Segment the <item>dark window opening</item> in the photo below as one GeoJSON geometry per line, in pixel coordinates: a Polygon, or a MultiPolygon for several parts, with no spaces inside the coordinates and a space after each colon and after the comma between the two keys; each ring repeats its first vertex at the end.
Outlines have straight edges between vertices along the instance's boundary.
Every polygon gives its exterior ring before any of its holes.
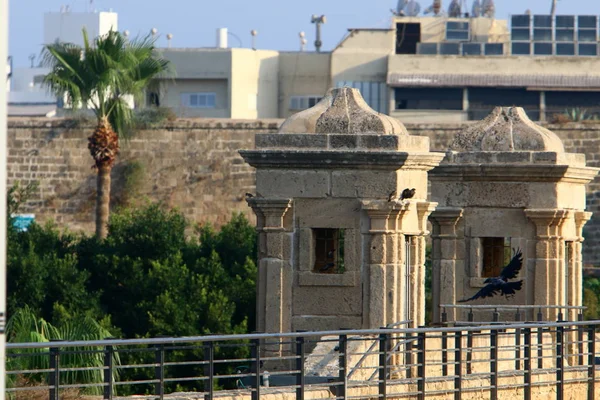
{"type": "Polygon", "coordinates": [[[147,96],[147,105],[150,106],[154,106],[159,107],[160,105],[160,101],[159,94],[156,92],[149,92],[147,96]]]}
{"type": "Polygon", "coordinates": [[[578,91],[545,91],[546,116],[550,116],[554,114],[561,114],[570,109],[577,108],[582,108],[586,109],[588,115],[596,114],[600,114],[600,91],[596,92],[578,91]]]}
{"type": "Polygon", "coordinates": [[[417,45],[421,40],[421,28],[420,23],[396,23],[396,54],[417,54],[417,45]]]}
{"type": "Polygon", "coordinates": [[[344,229],[317,228],[319,229],[313,229],[315,256],[315,262],[313,272],[330,274],[341,273],[345,272],[344,255],[344,229]]]}
{"type": "Polygon", "coordinates": [[[457,88],[395,88],[395,109],[406,109],[439,110],[462,110],[463,106],[463,89],[457,88]]]}
{"type": "Polygon", "coordinates": [[[511,251],[511,243],[510,238],[483,237],[481,240],[483,252],[483,262],[481,276],[485,278],[492,277],[496,277],[500,276],[502,269],[510,262],[512,254],[511,251]]]}
{"type": "Polygon", "coordinates": [[[514,106],[523,107],[529,117],[533,120],[539,120],[539,105],[540,101],[539,92],[535,91],[529,91],[525,89],[500,88],[485,87],[469,88],[469,120],[480,120],[484,118],[497,106],[502,106],[509,107],[514,106]]]}

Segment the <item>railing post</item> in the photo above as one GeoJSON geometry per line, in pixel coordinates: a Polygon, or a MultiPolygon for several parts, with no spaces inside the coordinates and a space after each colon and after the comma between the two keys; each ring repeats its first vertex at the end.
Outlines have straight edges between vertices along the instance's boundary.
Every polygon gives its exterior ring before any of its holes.
{"type": "MultiPolygon", "coordinates": [[[[521,329],[516,327],[515,332],[515,370],[520,370],[521,368],[521,329]]],[[[521,314],[519,309],[518,309],[514,319],[518,322],[522,321],[521,320],[521,314]]]]}
{"type": "Polygon", "coordinates": [[[412,333],[405,333],[405,360],[404,360],[406,367],[406,378],[411,379],[413,371],[412,372],[413,364],[413,350],[414,346],[413,341],[413,337],[412,333]]]}
{"type": "MultiPolygon", "coordinates": [[[[473,336],[473,331],[469,330],[468,332],[467,330],[467,361],[466,359],[467,367],[467,374],[471,374],[472,372],[472,358],[473,336]]],[[[469,323],[474,321],[474,316],[473,311],[474,310],[470,309],[468,315],[468,319],[469,323]]]]}
{"type": "Polygon", "coordinates": [[[563,400],[564,396],[564,326],[558,326],[556,334],[557,341],[556,352],[556,370],[557,388],[556,395],[557,400],[563,400]]]}
{"type": "Polygon", "coordinates": [[[112,400],[113,396],[113,357],[114,349],[112,345],[105,346],[104,357],[104,400],[112,400]]]}
{"type": "Polygon", "coordinates": [[[348,344],[347,335],[343,334],[339,336],[339,393],[338,398],[347,399],[347,391],[348,381],[347,377],[348,373],[348,359],[347,355],[348,349],[348,344]]]}
{"type": "Polygon", "coordinates": [[[524,331],[524,400],[531,400],[531,381],[532,383],[531,374],[531,328],[525,328],[524,331]]]}
{"type": "Polygon", "coordinates": [[[595,400],[595,346],[596,326],[591,324],[588,329],[588,400],[595,400]]]}
{"type": "Polygon", "coordinates": [[[159,381],[155,385],[155,395],[159,397],[160,400],[164,400],[164,365],[165,361],[164,344],[158,344],[155,348],[155,363],[158,364],[155,368],[155,379],[159,381]]]}
{"type": "Polygon", "coordinates": [[[296,386],[297,384],[296,393],[296,400],[304,400],[305,386],[305,375],[304,371],[305,367],[304,365],[305,359],[305,341],[304,337],[296,337],[296,369],[298,372],[296,378],[296,386]]]}
{"type": "MultiPolygon", "coordinates": [[[[442,373],[443,377],[448,375],[448,356],[447,352],[448,344],[447,332],[443,331],[442,334],[442,373]]],[[[447,318],[447,314],[444,312],[442,315],[443,328],[444,327],[446,326],[447,318]]]]}
{"type": "Polygon", "coordinates": [[[206,363],[204,366],[204,375],[205,379],[204,383],[205,399],[212,400],[214,395],[214,341],[205,342],[204,351],[204,360],[206,363]]]}
{"type": "Polygon", "coordinates": [[[49,394],[49,400],[59,400],[60,378],[60,349],[57,347],[51,347],[49,350],[49,367],[51,371],[49,373],[49,387],[50,385],[49,394]]]}
{"type": "MultiPolygon", "coordinates": [[[[538,369],[542,369],[543,367],[543,328],[538,326],[537,331],[537,349],[538,359],[537,361],[538,369]]],[[[540,307],[538,314],[538,322],[542,322],[543,317],[542,312],[540,307]]]]}
{"type": "Polygon", "coordinates": [[[418,351],[417,358],[418,360],[417,373],[418,400],[425,400],[425,395],[426,387],[425,383],[426,375],[426,337],[425,332],[422,331],[417,334],[417,343],[418,351]]]}
{"type": "Polygon", "coordinates": [[[388,334],[383,333],[379,335],[379,399],[387,399],[387,391],[388,369],[388,365],[387,361],[388,355],[388,334]]]}
{"type": "Polygon", "coordinates": [[[254,373],[252,381],[253,383],[254,389],[251,396],[252,400],[259,400],[260,398],[261,383],[260,362],[260,355],[261,351],[260,346],[260,339],[252,339],[251,358],[251,372],[254,373]]]}
{"type": "Polygon", "coordinates": [[[490,332],[490,372],[491,400],[498,400],[498,330],[493,328],[490,332]]]}
{"type": "Polygon", "coordinates": [[[462,332],[458,330],[455,334],[455,368],[454,375],[455,373],[454,382],[454,400],[461,400],[462,394],[462,332]]]}
{"type": "MultiPolygon", "coordinates": [[[[583,343],[584,331],[584,326],[582,325],[578,325],[577,328],[577,334],[578,347],[577,345],[578,350],[579,358],[578,356],[580,366],[584,365],[584,357],[583,353],[584,349],[583,343]]],[[[580,311],[578,314],[578,321],[581,322],[583,321],[583,313],[580,311]]]]}

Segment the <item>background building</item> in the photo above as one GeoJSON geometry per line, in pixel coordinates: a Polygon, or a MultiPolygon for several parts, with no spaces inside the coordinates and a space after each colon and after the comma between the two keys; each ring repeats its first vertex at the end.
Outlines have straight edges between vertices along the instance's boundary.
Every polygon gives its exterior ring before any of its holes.
{"type": "Polygon", "coordinates": [[[441,15],[432,17],[394,16],[390,29],[349,29],[347,34],[331,52],[283,52],[242,49],[222,49],[222,44],[217,43],[217,49],[164,49],[165,56],[173,62],[176,77],[163,81],[160,105],[173,108],[182,116],[245,118],[284,118],[316,104],[329,87],[349,86],[360,90],[367,103],[376,111],[397,117],[406,122],[456,122],[482,119],[496,106],[522,106],[534,120],[545,120],[570,108],[585,107],[590,112],[600,112],[600,59],[598,55],[598,17],[594,16],[513,15],[509,21],[483,16],[466,16],[449,17],[441,15]]]}

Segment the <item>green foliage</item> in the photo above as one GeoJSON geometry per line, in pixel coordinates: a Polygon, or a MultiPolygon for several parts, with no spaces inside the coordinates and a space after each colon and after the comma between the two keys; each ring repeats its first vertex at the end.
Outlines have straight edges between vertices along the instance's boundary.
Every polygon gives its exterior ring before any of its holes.
{"type": "Polygon", "coordinates": [[[144,108],[134,113],[134,124],[137,129],[148,129],[163,125],[166,122],[171,122],[177,119],[177,115],[175,113],[171,108],[163,107],[147,107],[149,108],[144,108]]]}
{"type": "MultiPolygon", "coordinates": [[[[56,326],[51,324],[42,318],[38,318],[33,310],[26,306],[14,312],[7,324],[7,340],[12,343],[25,342],[45,343],[54,340],[76,341],[81,340],[102,340],[112,335],[91,318],[87,317],[80,317],[56,326]]],[[[83,346],[68,349],[74,351],[61,353],[60,362],[62,370],[60,376],[61,384],[72,384],[76,383],[89,384],[98,384],[103,382],[104,378],[103,374],[104,358],[103,348],[95,346],[83,346]],[[67,370],[71,368],[76,368],[83,366],[94,367],[98,369],[79,371],[67,370]]],[[[49,368],[48,348],[39,348],[35,349],[20,349],[7,351],[7,370],[40,370],[49,368]],[[17,355],[27,354],[27,357],[17,355]]],[[[47,373],[27,374],[27,381],[42,383],[47,373]]],[[[102,387],[90,387],[84,391],[89,394],[101,394],[102,387]]],[[[15,385],[15,375],[8,375],[8,388],[15,385]]],[[[113,362],[116,366],[120,365],[119,355],[116,351],[113,357],[113,362]]],[[[118,368],[113,368],[113,379],[118,380],[118,368]]]]}
{"type": "Polygon", "coordinates": [[[584,313],[584,319],[589,320],[596,320],[600,319],[600,309],[599,305],[600,297],[600,279],[593,277],[584,277],[583,282],[583,305],[587,307],[584,313]]]}
{"type": "Polygon", "coordinates": [[[598,118],[596,115],[589,113],[587,109],[577,107],[569,109],[565,110],[564,114],[566,118],[567,117],[569,121],[574,122],[581,122],[586,121],[597,120],[598,118]]]}
{"type": "Polygon", "coordinates": [[[35,181],[28,183],[27,185],[23,186],[20,181],[16,181],[9,189],[7,195],[7,212],[10,219],[13,214],[17,213],[22,205],[27,202],[32,195],[39,187],[39,182],[35,181]]]}
{"type": "MultiPolygon", "coordinates": [[[[193,336],[207,334],[245,333],[255,327],[256,232],[242,214],[233,215],[231,221],[218,231],[209,226],[197,227],[194,237],[187,237],[188,223],[180,212],[167,209],[157,204],[149,204],[141,208],[122,210],[111,215],[108,237],[104,240],[61,232],[53,225],[38,226],[34,222],[26,233],[9,229],[8,266],[8,304],[10,316],[27,307],[33,315],[55,326],[72,326],[85,318],[94,319],[115,337],[193,336]]],[[[223,358],[243,358],[248,356],[246,347],[216,348],[216,356],[223,358]]],[[[128,353],[122,355],[124,365],[134,362],[153,362],[153,353],[128,353]]],[[[153,370],[129,369],[122,372],[123,380],[152,377],[153,370]]],[[[200,375],[201,371],[190,370],[174,369],[174,373],[183,376],[200,375]]],[[[122,387],[121,393],[140,392],[140,386],[134,388],[122,387]]],[[[189,382],[185,388],[194,389],[198,382],[189,382]]],[[[175,352],[174,359],[191,356],[175,352]]],[[[233,372],[222,364],[220,373],[233,372]]],[[[195,358],[202,358],[201,350],[194,350],[195,358]]],[[[37,330],[32,328],[29,333],[34,335],[37,330]]]]}
{"type": "Polygon", "coordinates": [[[107,117],[112,126],[119,134],[127,136],[133,127],[133,113],[126,100],[127,96],[133,96],[135,101],[142,101],[145,89],[152,80],[168,70],[168,62],[156,53],[154,38],[149,36],[129,41],[121,32],[111,31],[90,41],[86,30],[83,29],[83,47],[70,43],[58,42],[44,46],[43,64],[51,70],[44,78],[44,84],[60,98],[66,97],[73,109],[90,107],[99,121],[107,117]]]}

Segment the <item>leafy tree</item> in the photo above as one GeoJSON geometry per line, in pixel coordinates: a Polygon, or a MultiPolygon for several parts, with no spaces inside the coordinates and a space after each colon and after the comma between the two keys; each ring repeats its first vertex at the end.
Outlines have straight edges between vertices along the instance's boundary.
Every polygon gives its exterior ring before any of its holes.
{"type": "Polygon", "coordinates": [[[132,96],[136,100],[141,99],[145,89],[153,78],[167,71],[168,62],[156,54],[154,40],[148,37],[129,42],[121,33],[113,31],[90,42],[86,30],[83,30],[84,47],[69,43],[58,42],[44,46],[44,65],[51,68],[51,72],[44,77],[44,84],[54,93],[61,98],[66,97],[73,108],[90,107],[97,119],[97,128],[89,138],[88,146],[97,171],[96,236],[101,239],[106,238],[109,213],[111,171],[119,150],[119,135],[127,135],[133,122],[133,113],[127,102],[127,98],[132,96]]]}

